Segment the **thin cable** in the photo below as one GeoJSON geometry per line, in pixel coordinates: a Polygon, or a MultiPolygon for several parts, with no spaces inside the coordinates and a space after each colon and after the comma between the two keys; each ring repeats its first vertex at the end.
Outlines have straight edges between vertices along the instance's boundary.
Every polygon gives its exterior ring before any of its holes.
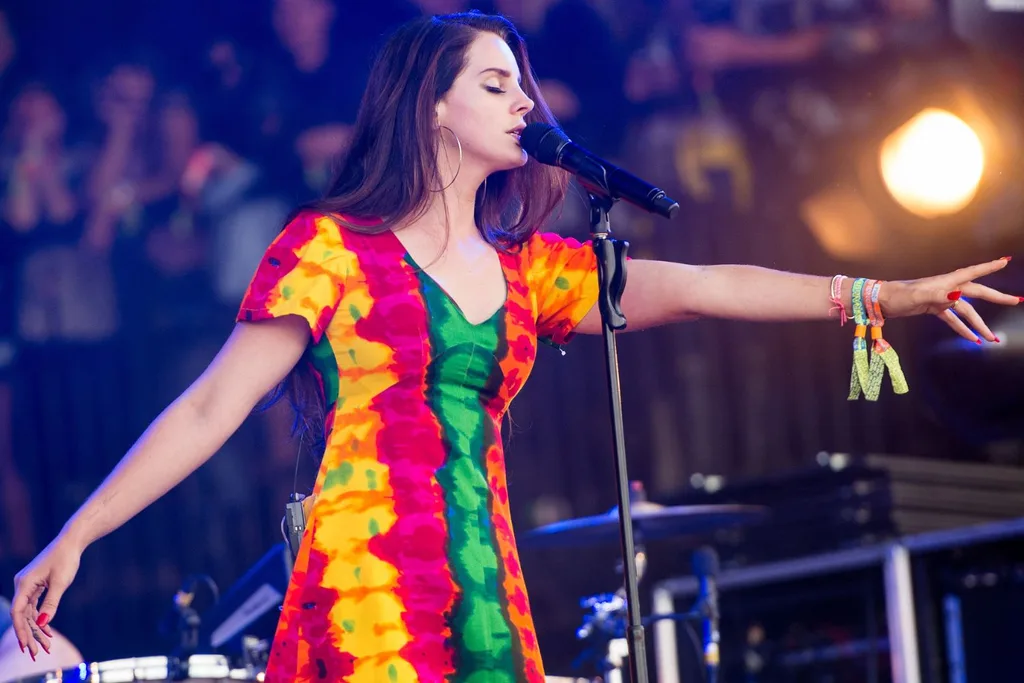
{"type": "Polygon", "coordinates": [[[695,629],[692,623],[687,620],[684,624],[684,629],[688,635],[695,651],[697,665],[701,672],[701,679],[707,683],[707,669],[701,664],[704,655],[703,650],[703,646],[698,637],[695,629]]]}
{"type": "Polygon", "coordinates": [[[301,458],[303,442],[304,436],[300,434],[298,447],[295,462],[293,478],[293,491],[291,499],[293,501],[298,500],[297,481],[299,469],[299,465],[301,458]]]}

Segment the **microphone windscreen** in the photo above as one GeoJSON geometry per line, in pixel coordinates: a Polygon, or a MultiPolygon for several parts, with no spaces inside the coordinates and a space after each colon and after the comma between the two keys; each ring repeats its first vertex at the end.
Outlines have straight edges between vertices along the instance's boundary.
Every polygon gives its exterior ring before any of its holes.
{"type": "Polygon", "coordinates": [[[520,136],[520,146],[532,157],[539,162],[550,165],[556,165],[559,152],[571,140],[559,129],[543,122],[535,122],[526,126],[520,136]]]}

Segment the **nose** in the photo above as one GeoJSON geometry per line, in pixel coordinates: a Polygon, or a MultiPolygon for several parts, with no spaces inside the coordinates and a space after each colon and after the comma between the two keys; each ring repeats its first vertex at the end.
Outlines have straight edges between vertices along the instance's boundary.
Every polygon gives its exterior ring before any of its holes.
{"type": "Polygon", "coordinates": [[[520,116],[524,116],[534,109],[536,103],[528,96],[523,92],[521,91],[521,97],[517,99],[514,108],[514,113],[520,116]]]}

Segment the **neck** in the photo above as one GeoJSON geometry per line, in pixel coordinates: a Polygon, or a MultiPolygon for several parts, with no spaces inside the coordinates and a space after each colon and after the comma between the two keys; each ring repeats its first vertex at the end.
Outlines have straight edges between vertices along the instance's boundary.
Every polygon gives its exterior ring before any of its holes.
{"type": "Polygon", "coordinates": [[[479,241],[481,237],[475,218],[475,204],[477,192],[484,180],[485,174],[481,171],[475,171],[469,168],[467,163],[454,177],[442,163],[441,187],[445,190],[431,192],[427,209],[421,217],[402,226],[403,230],[426,233],[441,248],[462,243],[479,241]]]}

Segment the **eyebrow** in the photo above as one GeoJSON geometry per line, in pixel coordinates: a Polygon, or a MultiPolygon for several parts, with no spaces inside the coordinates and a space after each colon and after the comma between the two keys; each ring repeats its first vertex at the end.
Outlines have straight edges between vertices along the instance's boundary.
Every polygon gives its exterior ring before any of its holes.
{"type": "MultiPolygon", "coordinates": [[[[485,69],[480,72],[480,75],[490,72],[496,73],[500,76],[506,78],[512,78],[512,73],[505,69],[496,67],[491,67],[485,69]]],[[[520,85],[522,83],[522,79],[520,77],[519,81],[520,85]]]]}

